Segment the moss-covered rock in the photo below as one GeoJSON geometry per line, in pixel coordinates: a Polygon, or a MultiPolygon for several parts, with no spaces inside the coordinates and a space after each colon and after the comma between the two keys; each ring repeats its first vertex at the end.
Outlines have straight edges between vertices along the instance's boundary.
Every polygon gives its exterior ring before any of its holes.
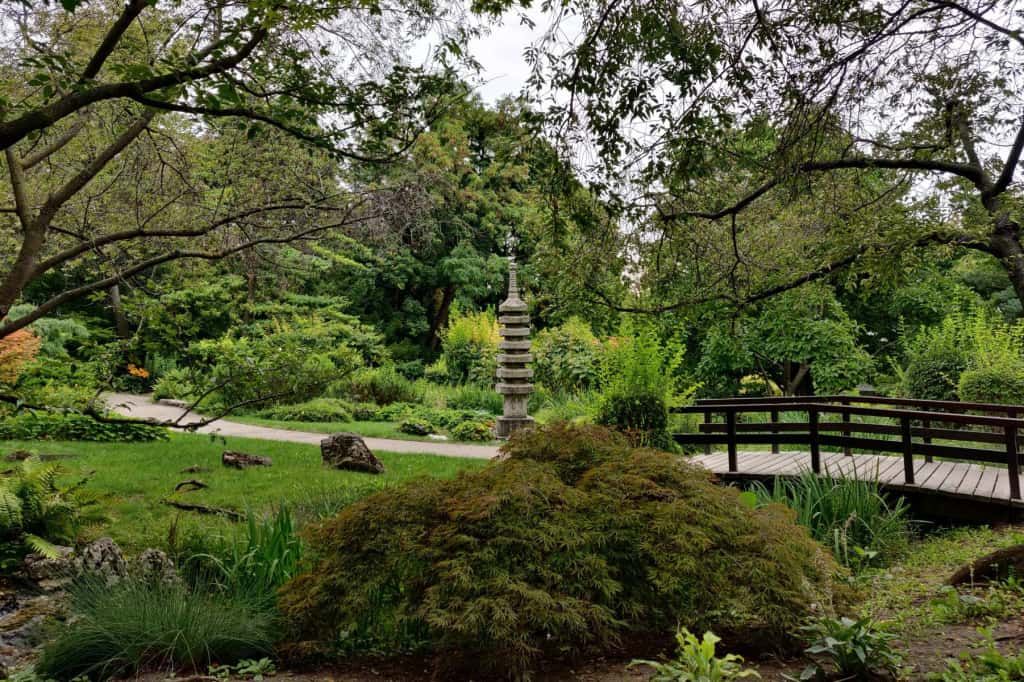
{"type": "Polygon", "coordinates": [[[754,510],[739,502],[736,490],[714,486],[709,474],[667,453],[629,448],[622,436],[598,427],[557,424],[518,434],[507,447],[507,459],[455,479],[422,481],[384,491],[354,504],[308,534],[314,558],[308,570],[283,588],[279,605],[289,624],[293,648],[324,652],[368,649],[398,652],[417,646],[442,654],[438,660],[514,673],[528,670],[537,659],[608,651],[627,633],[665,634],[681,624],[692,629],[755,633],[770,643],[782,645],[799,622],[816,611],[830,611],[839,590],[839,567],[782,506],[754,510]]]}

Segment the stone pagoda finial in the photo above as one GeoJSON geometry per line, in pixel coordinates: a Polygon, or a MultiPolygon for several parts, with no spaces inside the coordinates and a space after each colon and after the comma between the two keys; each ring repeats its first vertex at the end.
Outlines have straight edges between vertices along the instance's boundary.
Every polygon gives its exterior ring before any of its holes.
{"type": "Polygon", "coordinates": [[[498,418],[495,430],[498,438],[508,438],[514,431],[532,424],[533,420],[527,413],[528,398],[533,389],[532,383],[533,371],[527,365],[532,359],[530,352],[530,322],[526,303],[520,298],[515,260],[510,260],[508,297],[499,307],[500,334],[502,338],[499,348],[496,391],[504,397],[503,416],[498,418]]]}

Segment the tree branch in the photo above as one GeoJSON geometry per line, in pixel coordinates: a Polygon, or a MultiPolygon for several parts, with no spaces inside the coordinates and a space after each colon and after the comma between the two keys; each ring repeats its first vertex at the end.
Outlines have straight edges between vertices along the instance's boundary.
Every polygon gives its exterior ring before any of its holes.
{"type": "Polygon", "coordinates": [[[115,274],[60,293],[52,297],[25,315],[15,320],[8,320],[0,326],[0,339],[27,326],[67,302],[98,290],[105,289],[130,277],[167,262],[183,259],[220,260],[239,252],[259,245],[289,243],[311,238],[318,233],[352,224],[359,221],[371,219],[376,216],[366,216],[351,220],[347,219],[327,225],[320,225],[295,233],[280,237],[268,237],[253,239],[223,250],[212,252],[174,250],[142,261],[115,274]]]}
{"type": "Polygon", "coordinates": [[[61,149],[78,135],[84,127],[85,120],[85,116],[83,113],[68,129],[56,139],[41,149],[29,154],[22,159],[22,168],[27,171],[53,154],[61,149]]]}
{"type": "Polygon", "coordinates": [[[79,83],[83,83],[92,79],[98,74],[103,65],[118,43],[129,26],[141,13],[146,6],[151,3],[147,0],[130,0],[114,24],[112,25],[80,76],[79,83]]]}
{"type": "Polygon", "coordinates": [[[50,194],[40,210],[38,219],[47,225],[60,207],[84,187],[115,157],[122,151],[144,131],[157,112],[152,109],[148,109],[125,130],[109,145],[100,152],[90,163],[55,192],[50,194]]]}
{"type": "Polygon", "coordinates": [[[92,88],[74,91],[50,104],[27,112],[16,119],[0,122],[0,148],[6,149],[31,133],[45,128],[93,103],[113,99],[139,96],[173,86],[198,80],[230,70],[248,58],[268,34],[266,29],[261,28],[254,31],[250,39],[232,54],[205,64],[139,80],[98,85],[92,88]]]}
{"type": "MultiPolygon", "coordinates": [[[[956,175],[970,181],[982,191],[988,187],[984,174],[980,169],[968,164],[938,160],[909,158],[905,159],[897,159],[862,157],[852,157],[825,161],[811,161],[802,163],[792,167],[787,175],[849,169],[884,169],[937,172],[956,175]]],[[[717,211],[689,211],[665,212],[658,209],[663,220],[685,217],[694,217],[716,220],[739,213],[759,198],[780,184],[786,175],[769,180],[755,189],[732,205],[717,211]]]]}

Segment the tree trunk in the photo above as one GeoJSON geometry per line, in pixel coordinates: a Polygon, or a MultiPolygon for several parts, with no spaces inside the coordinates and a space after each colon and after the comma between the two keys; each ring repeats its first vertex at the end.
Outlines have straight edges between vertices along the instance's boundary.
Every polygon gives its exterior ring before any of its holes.
{"type": "Polygon", "coordinates": [[[996,218],[995,229],[990,239],[989,244],[992,254],[999,259],[1005,269],[1019,301],[1024,305],[1024,247],[1021,242],[1019,225],[1004,214],[996,218]]]}
{"type": "Polygon", "coordinates": [[[450,284],[444,288],[442,295],[442,299],[437,311],[431,323],[431,327],[429,333],[429,346],[431,350],[436,350],[440,342],[440,331],[447,323],[451,305],[454,299],[456,289],[454,285],[450,284]]]}
{"type": "Polygon", "coordinates": [[[112,312],[115,322],[116,333],[119,339],[124,340],[131,338],[131,328],[128,320],[124,312],[119,289],[119,285],[115,284],[109,288],[108,293],[112,312]]]}

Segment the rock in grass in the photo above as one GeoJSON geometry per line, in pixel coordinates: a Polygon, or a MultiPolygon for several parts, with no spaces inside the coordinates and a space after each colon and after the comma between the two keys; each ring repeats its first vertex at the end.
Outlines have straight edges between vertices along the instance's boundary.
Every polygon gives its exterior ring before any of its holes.
{"type": "Polygon", "coordinates": [[[128,575],[128,565],[121,549],[111,538],[105,537],[97,540],[83,548],[76,560],[76,566],[80,575],[94,576],[109,585],[116,583],[128,575]]]}
{"type": "Polygon", "coordinates": [[[135,575],[148,584],[155,585],[167,585],[176,584],[181,581],[173,563],[164,551],[156,549],[146,549],[135,560],[132,567],[135,575]]]}
{"type": "Polygon", "coordinates": [[[321,450],[323,462],[332,468],[377,474],[382,474],[385,470],[384,465],[372,453],[359,435],[352,433],[338,433],[321,440],[321,450]]]}
{"type": "Polygon", "coordinates": [[[31,553],[25,556],[23,563],[24,574],[31,580],[41,584],[45,588],[52,586],[58,586],[72,579],[76,571],[74,563],[74,551],[71,547],[56,546],[56,556],[48,557],[38,553],[31,553]]]}
{"type": "Polygon", "coordinates": [[[252,466],[272,466],[272,459],[268,457],[240,452],[230,451],[224,451],[222,454],[222,463],[224,466],[242,469],[252,466]]]}

